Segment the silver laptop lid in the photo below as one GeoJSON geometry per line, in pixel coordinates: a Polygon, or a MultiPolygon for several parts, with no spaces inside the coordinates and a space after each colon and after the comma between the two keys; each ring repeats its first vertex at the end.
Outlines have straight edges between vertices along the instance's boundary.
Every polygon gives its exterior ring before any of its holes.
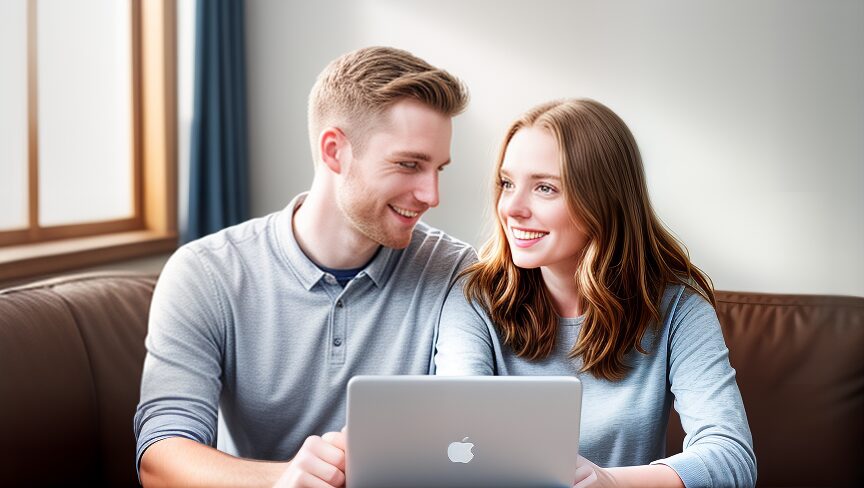
{"type": "Polygon", "coordinates": [[[573,377],[512,377],[356,376],[348,384],[348,433],[347,488],[465,487],[571,487],[574,479],[578,449],[582,390],[580,381],[573,377]]]}

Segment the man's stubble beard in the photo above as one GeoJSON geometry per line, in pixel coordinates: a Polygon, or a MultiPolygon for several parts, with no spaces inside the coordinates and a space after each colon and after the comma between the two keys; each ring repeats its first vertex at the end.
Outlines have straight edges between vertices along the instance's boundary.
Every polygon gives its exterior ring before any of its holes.
{"type": "Polygon", "coordinates": [[[348,171],[343,185],[337,195],[337,204],[341,212],[353,227],[369,239],[383,246],[398,249],[406,248],[410,243],[412,232],[406,232],[401,235],[393,235],[387,231],[388,227],[386,223],[388,208],[383,209],[384,215],[379,215],[376,206],[377,202],[369,200],[369,195],[373,194],[364,183],[362,178],[358,177],[354,171],[348,171]]]}

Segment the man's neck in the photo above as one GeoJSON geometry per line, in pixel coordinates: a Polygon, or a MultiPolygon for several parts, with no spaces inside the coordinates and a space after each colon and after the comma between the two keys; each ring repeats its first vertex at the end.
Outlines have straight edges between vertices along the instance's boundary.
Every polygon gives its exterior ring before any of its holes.
{"type": "Polygon", "coordinates": [[[355,230],[343,217],[332,198],[313,186],[307,197],[295,211],[292,221],[294,235],[302,251],[316,264],[333,269],[351,269],[361,267],[371,260],[380,245],[355,230]]]}

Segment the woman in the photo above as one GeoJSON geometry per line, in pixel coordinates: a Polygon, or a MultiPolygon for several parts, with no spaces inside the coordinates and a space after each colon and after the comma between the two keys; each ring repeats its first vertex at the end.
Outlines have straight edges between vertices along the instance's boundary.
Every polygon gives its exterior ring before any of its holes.
{"type": "Polygon", "coordinates": [[[714,293],[709,278],[691,263],[685,250],[663,226],[650,205],[641,159],[635,140],[623,121],[607,107],[593,100],[566,100],[545,103],[527,112],[509,128],[497,161],[495,198],[498,222],[493,236],[481,250],[480,259],[460,280],[463,294],[453,294],[443,308],[436,357],[437,374],[576,375],[584,384],[580,453],[589,461],[577,470],[577,486],[703,486],[753,486],[756,475],[752,438],[714,306],[714,293]],[[687,434],[682,453],[664,458],[669,409],[673,402],[687,434]]]}

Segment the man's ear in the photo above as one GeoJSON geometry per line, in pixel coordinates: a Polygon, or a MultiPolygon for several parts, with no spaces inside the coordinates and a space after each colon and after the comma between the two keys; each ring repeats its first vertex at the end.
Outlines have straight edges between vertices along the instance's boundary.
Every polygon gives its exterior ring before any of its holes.
{"type": "Polygon", "coordinates": [[[351,153],[350,143],[344,133],[339,129],[335,127],[327,127],[321,133],[319,139],[319,146],[322,162],[334,173],[341,174],[344,165],[350,157],[351,153]]]}

